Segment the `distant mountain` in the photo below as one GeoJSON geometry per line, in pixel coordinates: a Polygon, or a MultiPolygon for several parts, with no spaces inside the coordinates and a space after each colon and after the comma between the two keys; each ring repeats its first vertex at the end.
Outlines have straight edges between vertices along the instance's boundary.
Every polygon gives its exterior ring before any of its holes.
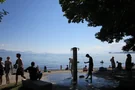
{"type": "MultiPolygon", "coordinates": [[[[18,53],[19,53],[23,55],[46,55],[44,56],[48,55],[50,56],[53,55],[51,56],[56,55],[70,55],[68,54],[63,54],[65,53],[61,54],[49,53],[45,52],[47,53],[38,53],[30,51],[16,51],[10,50],[0,49],[0,56],[7,55],[5,56],[10,55],[8,56],[13,55],[15,56],[17,52],[18,53]]],[[[71,55],[72,55],[72,54],[71,53],[71,55]]],[[[79,54],[78,53],[78,55],[79,55],[79,54]]]]}
{"type": "Polygon", "coordinates": [[[8,52],[12,53],[10,52],[15,53],[22,53],[33,54],[37,54],[31,51],[16,51],[10,50],[0,49],[0,52],[8,52]]]}
{"type": "Polygon", "coordinates": [[[135,51],[131,52],[132,51],[128,52],[109,52],[109,54],[126,54],[130,53],[131,54],[135,54],[135,51]]]}
{"type": "Polygon", "coordinates": [[[2,49],[0,49],[0,52],[4,52],[8,50],[2,49]]]}

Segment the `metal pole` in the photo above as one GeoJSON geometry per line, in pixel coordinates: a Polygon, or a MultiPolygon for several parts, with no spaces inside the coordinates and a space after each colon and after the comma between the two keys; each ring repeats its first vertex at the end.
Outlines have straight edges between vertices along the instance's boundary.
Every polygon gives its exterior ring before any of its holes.
{"type": "Polygon", "coordinates": [[[75,84],[76,86],[77,82],[77,49],[79,48],[74,47],[72,48],[73,52],[73,84],[75,84]]]}

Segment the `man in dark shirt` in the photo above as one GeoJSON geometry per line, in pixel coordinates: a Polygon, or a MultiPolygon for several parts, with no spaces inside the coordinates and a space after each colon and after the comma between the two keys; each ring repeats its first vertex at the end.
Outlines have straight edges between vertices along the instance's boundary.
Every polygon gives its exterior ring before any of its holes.
{"type": "Polygon", "coordinates": [[[92,57],[88,54],[86,54],[86,57],[90,59],[89,60],[88,62],[83,62],[85,63],[89,63],[89,67],[88,72],[86,79],[90,76],[91,76],[90,79],[92,79],[92,75],[93,67],[93,61],[92,57]]]}
{"type": "Polygon", "coordinates": [[[26,73],[28,71],[29,72],[30,80],[37,80],[38,76],[37,75],[37,68],[33,66],[35,66],[35,63],[33,62],[31,62],[31,66],[25,69],[26,73]]]}

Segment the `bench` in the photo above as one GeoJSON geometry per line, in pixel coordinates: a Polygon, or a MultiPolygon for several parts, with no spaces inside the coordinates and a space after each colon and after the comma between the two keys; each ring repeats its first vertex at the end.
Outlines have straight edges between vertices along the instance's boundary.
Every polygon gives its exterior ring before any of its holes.
{"type": "Polygon", "coordinates": [[[22,80],[22,86],[25,88],[35,90],[52,90],[52,83],[38,80],[33,81],[29,79],[25,80],[22,80]]]}

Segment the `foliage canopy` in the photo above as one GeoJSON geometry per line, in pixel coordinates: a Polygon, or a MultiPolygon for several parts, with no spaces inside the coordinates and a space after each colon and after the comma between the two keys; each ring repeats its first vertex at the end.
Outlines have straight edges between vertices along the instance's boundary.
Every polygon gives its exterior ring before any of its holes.
{"type": "MultiPolygon", "coordinates": [[[[2,20],[3,16],[8,14],[8,12],[3,9],[2,10],[1,12],[0,10],[0,23],[2,20]]],[[[0,0],[1,5],[5,0],[0,0]]]]}
{"type": "Polygon", "coordinates": [[[100,31],[95,34],[95,37],[103,42],[105,41],[109,43],[115,42],[119,42],[121,40],[125,37],[129,36],[131,37],[124,40],[126,44],[126,45],[122,47],[122,50],[127,51],[131,50],[135,51],[135,17],[135,1],[133,0],[59,0],[59,2],[62,8],[63,13],[64,11],[64,16],[67,17],[69,23],[78,23],[82,22],[83,23],[84,21],[88,22],[88,26],[92,27],[101,26],[103,27],[100,30],[100,31]]]}

